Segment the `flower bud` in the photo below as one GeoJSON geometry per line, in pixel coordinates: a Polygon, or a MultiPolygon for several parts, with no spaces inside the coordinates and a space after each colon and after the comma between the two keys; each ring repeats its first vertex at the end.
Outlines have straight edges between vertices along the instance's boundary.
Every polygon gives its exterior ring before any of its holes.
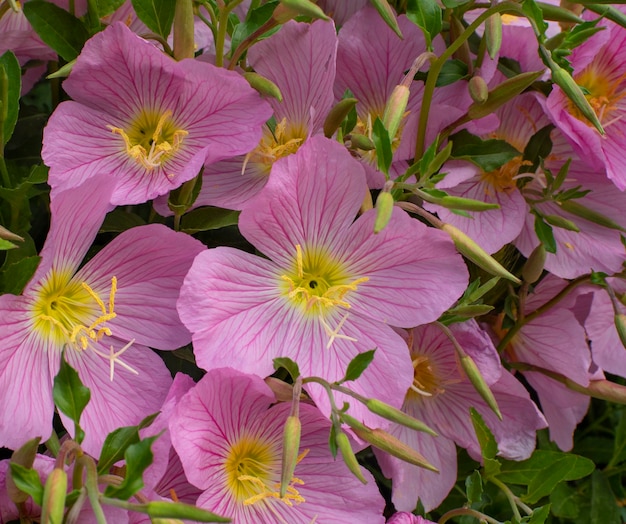
{"type": "Polygon", "coordinates": [[[593,109],[586,98],[583,92],[572,77],[569,72],[559,66],[555,63],[551,63],[552,78],[553,82],[559,86],[587,120],[592,123],[597,130],[603,135],[605,134],[604,130],[593,109]]]}
{"type": "Polygon", "coordinates": [[[288,488],[294,475],[295,470],[298,460],[301,432],[301,424],[300,420],[297,416],[289,415],[286,421],[283,432],[283,439],[282,462],[281,473],[280,496],[281,498],[285,497],[288,488]]]}
{"type": "Polygon", "coordinates": [[[614,314],[614,321],[618,335],[623,346],[626,348],[626,315],[620,313],[614,314]]]}
{"type": "Polygon", "coordinates": [[[353,475],[359,479],[363,484],[367,484],[367,481],[363,475],[361,468],[351,447],[349,439],[345,433],[340,431],[336,433],[335,441],[337,446],[347,467],[353,475]]]}
{"type": "Polygon", "coordinates": [[[357,103],[357,99],[353,98],[344,98],[337,103],[329,112],[323,124],[324,135],[328,138],[330,138],[340,126],[343,121],[357,103]]]}
{"type": "Polygon", "coordinates": [[[497,276],[510,280],[517,284],[521,283],[520,280],[509,272],[492,257],[483,250],[477,243],[464,233],[450,224],[444,224],[441,228],[451,237],[458,251],[463,255],[482,269],[491,274],[497,276]]]}
{"type": "Polygon", "coordinates": [[[410,92],[409,87],[401,84],[395,87],[385,107],[383,118],[383,124],[388,131],[391,142],[396,135],[406,111],[410,92]]]}
{"type": "Polygon", "coordinates": [[[376,217],[374,225],[374,233],[376,234],[383,230],[386,227],[390,220],[393,212],[394,203],[394,199],[390,192],[382,191],[378,196],[376,202],[376,217]]]}
{"type": "Polygon", "coordinates": [[[525,282],[532,284],[536,282],[540,277],[544,268],[546,257],[546,251],[543,243],[540,243],[532,252],[528,258],[522,269],[522,277],[525,282]]]}
{"type": "Polygon", "coordinates": [[[400,410],[377,399],[373,398],[367,401],[365,405],[372,412],[390,421],[397,423],[414,430],[427,433],[432,436],[438,436],[436,432],[421,421],[410,416],[400,410]]]}
{"type": "Polygon", "coordinates": [[[67,493],[67,485],[68,481],[66,472],[60,468],[54,468],[48,477],[45,484],[43,496],[43,501],[41,509],[41,520],[42,524],[62,524],[65,511],[65,504],[67,493]]]}
{"type": "Polygon", "coordinates": [[[472,318],[484,315],[488,313],[494,309],[494,307],[490,305],[486,304],[476,304],[472,305],[455,307],[449,312],[456,316],[468,318],[472,318]]]}
{"type": "Polygon", "coordinates": [[[604,215],[593,210],[585,206],[574,200],[567,200],[559,203],[560,207],[569,213],[601,226],[626,232],[626,229],[604,215]]]}
{"type": "Polygon", "coordinates": [[[375,144],[371,139],[364,135],[356,133],[351,133],[350,136],[351,145],[353,149],[360,149],[364,151],[369,151],[375,149],[375,144]]]}
{"type": "Polygon", "coordinates": [[[24,238],[10,231],[2,226],[0,226],[0,238],[5,240],[22,242],[24,241],[24,238]]]}
{"type": "Polygon", "coordinates": [[[473,359],[469,355],[465,354],[460,357],[460,362],[463,369],[475,389],[490,408],[497,416],[501,420],[503,418],[496,401],[495,397],[479,371],[473,359]]]}
{"type": "Polygon", "coordinates": [[[281,102],[283,99],[282,94],[279,88],[275,83],[263,76],[253,72],[245,72],[243,75],[253,89],[263,95],[270,96],[281,102]]]}
{"type": "Polygon", "coordinates": [[[356,435],[363,440],[397,458],[409,463],[436,472],[440,471],[429,462],[420,454],[395,437],[384,431],[378,428],[372,429],[347,414],[341,415],[343,421],[350,426],[356,435]]]}
{"type": "Polygon", "coordinates": [[[283,24],[296,17],[302,15],[311,17],[317,19],[330,20],[328,16],[324,13],[322,9],[312,2],[308,0],[280,0],[280,4],[277,6],[272,15],[273,19],[280,24],[283,24]]]}
{"type": "Polygon", "coordinates": [[[488,98],[488,88],[487,84],[483,78],[479,76],[473,76],[468,83],[468,88],[470,96],[475,103],[480,105],[486,102],[488,98]]]}
{"type": "Polygon", "coordinates": [[[576,232],[580,232],[580,230],[576,224],[572,221],[558,215],[545,215],[543,217],[545,221],[551,225],[567,230],[576,232]]]}
{"type": "Polygon", "coordinates": [[[489,56],[492,60],[495,58],[499,51],[502,43],[502,19],[500,13],[494,13],[485,21],[485,33],[486,45],[489,56]]]}
{"type": "Polygon", "coordinates": [[[193,0],[177,0],[175,4],[173,26],[173,50],[175,60],[181,60],[187,58],[193,58],[195,50],[194,33],[194,25],[193,0]]]}

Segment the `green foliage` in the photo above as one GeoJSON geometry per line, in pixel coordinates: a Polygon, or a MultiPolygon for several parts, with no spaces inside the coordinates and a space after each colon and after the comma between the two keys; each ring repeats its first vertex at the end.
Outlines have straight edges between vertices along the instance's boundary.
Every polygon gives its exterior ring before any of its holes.
{"type": "MultiPolygon", "coordinates": [[[[275,9],[279,2],[274,0],[249,11],[245,21],[239,24],[234,29],[231,38],[231,54],[243,41],[261,28],[265,23],[269,21],[275,9]]],[[[267,32],[262,36],[267,37],[276,32],[279,28],[277,27],[267,32]]]]}
{"type": "Polygon", "coordinates": [[[408,0],[406,14],[408,19],[421,28],[424,34],[428,48],[432,49],[432,39],[442,31],[442,12],[438,3],[433,0],[408,0]]]}
{"type": "Polygon", "coordinates": [[[84,432],[79,424],[80,418],[83,411],[90,399],[91,394],[89,389],[84,386],[77,373],[65,360],[64,353],[60,359],[60,366],[59,371],[54,380],[53,389],[53,400],[58,409],[75,423],[75,439],[78,443],[82,442],[84,436],[84,432]]]}
{"type": "Polygon", "coordinates": [[[352,359],[348,365],[346,371],[344,378],[339,382],[353,381],[359,378],[371,363],[373,361],[376,349],[373,349],[359,354],[352,359]]]}
{"type": "Polygon", "coordinates": [[[273,359],[273,364],[275,371],[282,367],[290,374],[291,378],[295,381],[300,375],[299,367],[296,362],[287,357],[279,357],[273,359]]]}
{"type": "Polygon", "coordinates": [[[488,172],[496,170],[514,158],[521,155],[520,152],[504,140],[490,139],[484,140],[463,129],[449,138],[453,143],[451,154],[451,158],[464,159],[470,161],[480,167],[483,171],[488,172]]]}
{"type": "Polygon", "coordinates": [[[144,471],[152,464],[153,458],[153,454],[151,450],[151,446],[158,436],[152,436],[144,439],[128,446],[125,451],[124,456],[126,464],[126,474],[122,483],[118,486],[109,485],[104,492],[104,496],[127,500],[136,493],[144,486],[143,477],[144,471]]]}
{"type": "Polygon", "coordinates": [[[132,0],[132,4],[135,11],[140,20],[150,29],[166,40],[169,34],[170,34],[174,17],[175,3],[170,0],[132,0]]]}
{"type": "Polygon", "coordinates": [[[217,229],[228,226],[237,224],[240,212],[215,207],[205,206],[193,210],[187,213],[182,217],[181,224],[181,231],[191,234],[201,231],[205,231],[217,229]]]}
{"type": "Polygon", "coordinates": [[[84,44],[89,37],[89,33],[81,21],[62,8],[52,3],[40,1],[26,2],[23,7],[24,14],[41,39],[62,57],[65,61],[69,62],[77,58],[84,44]]]}
{"type": "Polygon", "coordinates": [[[6,51],[0,58],[0,125],[2,126],[0,138],[0,151],[11,137],[17,121],[19,109],[19,102],[21,86],[21,69],[18,61],[14,54],[10,51],[6,51]]]}
{"type": "Polygon", "coordinates": [[[386,175],[388,175],[393,158],[393,153],[391,145],[391,141],[388,132],[381,119],[377,117],[373,125],[372,134],[372,139],[375,145],[378,169],[386,175]]]}
{"type": "Polygon", "coordinates": [[[38,474],[34,469],[28,468],[16,463],[10,463],[10,473],[13,481],[19,490],[31,496],[38,505],[42,504],[44,488],[38,474]]]}

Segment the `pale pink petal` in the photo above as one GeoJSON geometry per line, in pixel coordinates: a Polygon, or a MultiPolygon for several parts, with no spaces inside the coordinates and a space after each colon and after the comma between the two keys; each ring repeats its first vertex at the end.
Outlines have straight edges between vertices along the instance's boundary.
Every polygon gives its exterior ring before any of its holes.
{"type": "Polygon", "coordinates": [[[118,289],[115,298],[116,318],[107,323],[115,337],[126,340],[136,339],[137,343],[161,349],[175,349],[188,343],[190,339],[188,332],[173,312],[183,280],[196,255],[204,250],[204,246],[191,236],[175,232],[161,224],[151,224],[130,229],[119,235],[94,257],[74,278],[88,283],[100,296],[109,297],[112,277],[116,276],[118,289]]]}

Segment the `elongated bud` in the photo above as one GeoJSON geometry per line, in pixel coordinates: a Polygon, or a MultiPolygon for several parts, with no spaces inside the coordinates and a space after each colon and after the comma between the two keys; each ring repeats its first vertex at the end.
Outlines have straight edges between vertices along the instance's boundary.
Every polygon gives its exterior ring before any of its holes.
{"type": "Polygon", "coordinates": [[[296,17],[302,15],[311,17],[315,19],[331,20],[323,11],[323,10],[314,3],[308,0],[280,0],[280,4],[277,6],[272,15],[273,19],[280,24],[283,24],[296,17]]]}
{"type": "Polygon", "coordinates": [[[367,401],[365,405],[372,412],[390,421],[397,423],[414,430],[426,433],[432,436],[438,436],[437,433],[423,422],[408,415],[402,411],[379,400],[372,398],[367,401]]]}
{"type": "Polygon", "coordinates": [[[615,326],[621,342],[626,349],[626,315],[620,313],[614,314],[614,320],[615,326]]]}
{"type": "Polygon", "coordinates": [[[371,0],[371,2],[377,10],[382,18],[387,24],[396,34],[399,38],[403,39],[403,36],[399,27],[394,10],[389,4],[387,0],[371,0]]]}
{"type": "Polygon", "coordinates": [[[468,355],[466,354],[460,357],[460,362],[462,367],[473,386],[490,408],[497,416],[501,420],[503,418],[496,401],[495,397],[479,371],[473,359],[468,355]]]}
{"type": "Polygon", "coordinates": [[[487,101],[489,92],[487,84],[483,78],[479,76],[473,76],[468,83],[468,88],[470,96],[475,103],[480,105],[485,103],[487,101]]]}
{"type": "Polygon", "coordinates": [[[41,519],[41,524],[62,524],[65,511],[65,504],[67,493],[67,474],[62,468],[54,468],[48,477],[46,481],[44,489],[41,519]]]}
{"type": "Polygon", "coordinates": [[[440,197],[438,204],[446,208],[470,211],[475,211],[479,212],[494,209],[499,209],[500,205],[493,203],[488,203],[478,200],[471,199],[463,197],[448,196],[440,197]]]}
{"type": "Polygon", "coordinates": [[[500,13],[494,13],[485,21],[485,33],[486,45],[489,56],[492,60],[495,58],[499,51],[502,43],[502,19],[500,13]]]}
{"type": "Polygon", "coordinates": [[[546,222],[554,226],[571,231],[580,232],[580,230],[576,224],[572,221],[558,215],[545,215],[543,217],[546,222]]]}
{"type": "Polygon", "coordinates": [[[179,502],[175,503],[163,501],[152,501],[145,504],[127,504],[128,509],[139,511],[143,513],[147,513],[152,519],[164,518],[169,519],[186,519],[201,522],[215,522],[230,523],[231,519],[219,516],[201,508],[191,505],[179,502]],[[212,520],[207,520],[207,518],[212,518],[212,520]]]}
{"type": "Polygon", "coordinates": [[[329,139],[341,125],[343,121],[354,107],[355,107],[358,101],[354,98],[344,98],[336,104],[329,112],[323,124],[324,135],[329,139]]]}
{"type": "MultiPolygon", "coordinates": [[[[465,40],[458,49],[454,52],[453,57],[468,65],[471,72],[472,63],[473,63],[470,49],[467,40],[465,40]]],[[[465,30],[463,23],[455,16],[451,16],[449,21],[450,25],[450,41],[456,41],[465,30]]]]}
{"type": "Polygon", "coordinates": [[[474,305],[462,306],[454,308],[449,312],[457,316],[468,318],[472,318],[484,315],[488,313],[494,309],[494,307],[486,304],[478,304],[474,305]]]}
{"type": "Polygon", "coordinates": [[[280,497],[284,497],[293,477],[298,460],[301,432],[301,424],[300,419],[296,416],[290,415],[286,421],[283,432],[283,439],[282,462],[281,474],[280,497]]]}
{"type": "Polygon", "coordinates": [[[615,229],[626,233],[626,229],[621,226],[606,216],[587,207],[574,200],[567,200],[559,203],[560,207],[564,210],[572,214],[591,222],[611,229],[615,229]]]}
{"type": "Polygon", "coordinates": [[[510,280],[517,284],[521,281],[509,272],[500,264],[480,247],[477,243],[464,233],[450,224],[444,224],[441,228],[451,237],[458,251],[463,255],[482,269],[491,274],[497,276],[510,280]]]}
{"type": "Polygon", "coordinates": [[[350,133],[350,139],[351,145],[353,149],[360,149],[364,151],[369,151],[375,149],[375,144],[371,139],[364,135],[356,133],[350,133]]]}
{"type": "Polygon", "coordinates": [[[367,484],[367,481],[363,475],[361,468],[351,447],[349,439],[345,433],[339,431],[336,435],[335,441],[344,461],[350,472],[364,484],[367,484]]]}
{"type": "Polygon", "coordinates": [[[193,58],[195,50],[194,33],[194,25],[193,0],[176,0],[175,5],[173,27],[173,49],[175,60],[181,60],[187,58],[193,58]]]}
{"type": "Polygon", "coordinates": [[[0,226],[0,238],[6,240],[17,242],[23,242],[24,238],[10,231],[2,226],[0,226]]]}
{"type": "Polygon", "coordinates": [[[552,80],[559,86],[587,120],[592,123],[597,130],[603,135],[605,134],[604,130],[596,114],[586,98],[583,92],[569,73],[555,63],[552,63],[550,67],[552,72],[552,80]]]}
{"type": "Polygon", "coordinates": [[[151,524],[184,524],[184,521],[180,520],[181,519],[163,518],[155,518],[151,519],[151,524]]]}
{"type": "Polygon", "coordinates": [[[54,72],[46,76],[47,79],[64,78],[68,77],[72,70],[76,62],[76,58],[70,62],[64,65],[54,72]]]}
{"type": "Polygon", "coordinates": [[[378,428],[372,429],[347,414],[342,414],[341,417],[343,421],[351,427],[355,434],[372,445],[406,462],[436,472],[440,471],[434,466],[422,455],[408,446],[398,439],[386,432],[378,428]]]}
{"type": "Polygon", "coordinates": [[[374,225],[374,233],[376,234],[383,230],[386,227],[390,220],[393,212],[394,203],[394,199],[390,192],[382,191],[378,196],[376,202],[376,217],[374,225]]]}
{"type": "MultiPolygon", "coordinates": [[[[12,463],[18,464],[28,469],[32,469],[41,437],[35,437],[24,444],[12,454],[10,461],[12,463]]],[[[20,504],[26,502],[30,496],[26,493],[20,490],[15,484],[15,483],[9,469],[9,472],[6,476],[6,489],[10,499],[16,504],[20,504]]]]}
{"type": "Polygon", "coordinates": [[[540,243],[532,252],[528,258],[522,269],[522,277],[525,282],[532,284],[536,282],[540,277],[544,268],[546,257],[546,251],[543,243],[540,243]]]}
{"type": "Polygon", "coordinates": [[[253,89],[263,95],[270,96],[276,99],[281,103],[283,99],[282,94],[277,85],[270,80],[257,73],[251,72],[245,72],[243,75],[253,89]]]}
{"type": "Polygon", "coordinates": [[[543,71],[530,72],[522,73],[506,80],[490,91],[488,97],[487,101],[481,104],[473,103],[468,109],[467,115],[473,120],[482,118],[490,114],[495,111],[504,104],[518,95],[528,87],[543,74],[543,71]]]}

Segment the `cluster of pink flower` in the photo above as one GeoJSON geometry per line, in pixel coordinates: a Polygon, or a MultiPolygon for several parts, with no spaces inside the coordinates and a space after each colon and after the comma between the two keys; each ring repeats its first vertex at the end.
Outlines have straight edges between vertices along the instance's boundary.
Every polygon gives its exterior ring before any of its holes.
{"type": "MultiPolygon", "coordinates": [[[[319,1],[336,20],[291,21],[247,50],[247,66],[279,88],[282,99],[262,97],[238,71],[213,66],[211,52],[176,61],[118,20],[88,40],[62,87],[71,99],[57,106],[44,131],[42,157],[49,170],[51,225],[38,268],[21,295],[0,295],[0,446],[16,449],[33,437],[49,438],[53,431],[52,384],[63,354],[92,394],[81,420],[84,451],[97,458],[107,433],[159,411],[161,415],[142,433],[160,436],[153,448],[156,460],[144,477],[146,498],[176,497],[241,522],[382,522],[385,503],[369,471],[365,487],[328,448],[334,404],[349,403],[348,414],[370,427],[380,427],[423,455],[440,473],[412,465],[375,448],[382,473],[392,480],[392,501],[398,511],[436,509],[457,481],[457,445],[479,461],[482,453],[468,412],[474,406],[495,435],[501,457],[523,461],[534,451],[536,431],[548,426],[551,439],[564,451],[572,448],[572,433],[588,409],[590,388],[607,384],[602,371],[626,377],[626,357],[613,319],[626,311],[618,300],[626,286],[615,276],[603,288],[590,284],[591,271],[618,275],[626,258],[624,246],[626,171],[623,158],[626,31],[609,21],[570,55],[575,77],[607,133],[601,136],[556,85],[548,96],[529,91],[463,127],[480,139],[506,141],[519,153],[491,170],[459,154],[446,160],[429,191],[498,205],[484,211],[450,209],[441,199],[424,202],[411,195],[407,206],[394,206],[383,228],[375,227],[381,211],[371,205],[371,192],[403,191],[417,179],[404,176],[415,156],[424,83],[411,81],[408,101],[391,142],[392,158],[388,176],[381,172],[373,142],[375,122],[387,113],[394,89],[428,47],[422,30],[404,15],[397,17],[401,40],[370,5],[319,1]],[[516,322],[507,325],[504,312],[443,326],[437,321],[459,301],[469,286],[469,268],[445,228],[430,227],[408,213],[417,207],[472,238],[485,257],[511,245],[540,266],[524,272],[516,322]],[[213,206],[240,211],[238,230],[262,256],[227,247],[206,248],[198,239],[160,224],[139,225],[120,234],[82,265],[108,211],[153,200],[156,211],[167,217],[169,194],[202,172],[202,185],[193,206],[213,206]],[[380,400],[424,422],[440,435],[435,437],[383,419],[343,392],[330,397],[320,383],[305,383],[307,401],[300,404],[301,455],[286,494],[279,494],[283,429],[291,410],[263,380],[274,372],[274,358],[287,357],[298,364],[301,376],[339,382],[355,356],[375,348],[374,359],[358,379],[345,383],[356,395],[380,400]],[[174,379],[155,350],[174,350],[190,343],[203,377],[198,383],[179,373],[174,379]],[[348,90],[356,100],[356,123],[347,135],[324,133],[330,110],[348,90]],[[460,364],[460,354],[471,358],[499,407],[499,419],[460,364]],[[527,149],[530,140],[545,128],[551,152],[534,165],[527,149]],[[538,227],[549,223],[555,249],[538,258],[538,227]],[[539,399],[540,409],[509,368],[522,374],[539,399]]],[[[498,55],[517,62],[522,72],[544,71],[532,27],[504,24],[497,57],[485,57],[477,75],[493,90],[507,79],[496,67],[498,55]]],[[[429,143],[460,120],[474,103],[465,79],[435,89],[424,139],[429,143]]],[[[13,43],[0,34],[0,49],[10,48],[23,62],[32,58],[36,40],[22,14],[9,12],[0,19],[13,43]]],[[[15,508],[0,492],[0,522],[16,517],[15,508]]],[[[44,477],[52,470],[53,459],[41,455],[35,464],[44,477]]],[[[128,1],[112,19],[129,21],[133,11],[128,1]]],[[[445,41],[436,35],[431,47],[436,56],[446,51],[445,41]]],[[[394,522],[426,522],[419,517],[398,513],[394,522]]],[[[61,412],[60,419],[72,437],[75,424],[61,412]]],[[[116,511],[115,523],[131,518],[116,511]]],[[[353,439],[356,450],[368,443],[353,439]]]]}

